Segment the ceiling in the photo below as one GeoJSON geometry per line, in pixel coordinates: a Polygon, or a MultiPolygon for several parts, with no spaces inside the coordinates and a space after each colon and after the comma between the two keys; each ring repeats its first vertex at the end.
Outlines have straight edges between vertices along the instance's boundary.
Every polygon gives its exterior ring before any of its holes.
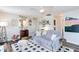
{"type": "Polygon", "coordinates": [[[67,12],[79,9],[79,7],[77,6],[42,6],[44,7],[40,6],[0,6],[0,11],[3,12],[11,13],[19,15],[30,15],[37,16],[41,15],[40,10],[41,9],[43,8],[45,11],[45,13],[58,14],[56,13],[62,12],[66,13],[67,12]]]}

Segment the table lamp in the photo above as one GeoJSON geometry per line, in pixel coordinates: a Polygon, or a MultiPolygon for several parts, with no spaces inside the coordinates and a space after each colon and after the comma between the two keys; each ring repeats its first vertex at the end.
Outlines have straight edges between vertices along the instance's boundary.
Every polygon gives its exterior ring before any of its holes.
{"type": "Polygon", "coordinates": [[[4,42],[7,41],[7,37],[6,26],[8,26],[8,22],[0,22],[0,31],[1,29],[0,33],[1,31],[0,36],[0,42],[4,42]]]}

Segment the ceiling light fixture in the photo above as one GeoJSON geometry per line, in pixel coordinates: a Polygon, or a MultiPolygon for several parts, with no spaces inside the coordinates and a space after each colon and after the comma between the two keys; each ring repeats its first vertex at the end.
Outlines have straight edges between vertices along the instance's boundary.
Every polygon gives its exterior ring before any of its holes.
{"type": "Polygon", "coordinates": [[[46,11],[44,9],[40,9],[40,13],[44,13],[46,11]]]}

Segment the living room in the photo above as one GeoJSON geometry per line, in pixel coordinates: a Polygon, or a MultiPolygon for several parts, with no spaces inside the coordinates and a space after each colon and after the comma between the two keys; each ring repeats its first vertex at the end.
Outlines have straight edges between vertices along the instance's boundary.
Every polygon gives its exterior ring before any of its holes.
{"type": "MultiPolygon", "coordinates": [[[[28,41],[29,37],[30,39],[34,39],[32,40],[37,44],[41,46],[42,44],[45,50],[44,53],[45,51],[58,52],[56,51],[62,52],[58,50],[60,50],[61,44],[60,40],[59,39],[63,38],[67,40],[67,41],[71,43],[76,44],[79,42],[78,38],[79,38],[77,35],[78,35],[79,35],[78,33],[76,33],[78,34],[73,34],[73,37],[71,32],[71,34],[67,33],[65,33],[65,19],[66,17],[79,18],[77,13],[79,12],[78,9],[79,11],[79,7],[74,7],[70,6],[68,7],[64,6],[66,7],[62,6],[64,7],[60,6],[11,6],[13,7],[9,6],[11,7],[7,6],[3,6],[5,7],[0,7],[0,24],[1,28],[0,26],[1,30],[0,28],[1,32],[0,34],[1,36],[1,42],[12,41],[14,43],[15,43],[18,38],[19,41],[19,39],[22,40],[27,39],[24,41],[28,41]],[[44,38],[44,41],[42,37],[38,37],[41,36],[46,35],[49,30],[51,30],[52,30],[52,32],[50,31],[51,33],[54,32],[55,33],[51,36],[50,33],[48,36],[50,40],[47,39],[46,41],[44,38]],[[55,34],[59,35],[55,38],[53,38],[57,35],[54,35],[55,34]],[[77,36],[75,41],[74,39],[75,39],[74,35],[77,36]],[[17,37],[17,39],[15,38],[17,37]],[[49,40],[49,44],[48,42],[49,40]],[[52,43],[53,42],[55,43],[52,43]]],[[[17,51],[19,49],[15,50],[13,45],[12,44],[12,48],[14,52],[21,52],[23,51],[26,52],[28,51],[22,50],[21,48],[22,51],[17,51]]],[[[63,53],[64,52],[68,52],[63,50],[63,49],[61,49],[63,53]]],[[[24,42],[20,42],[22,43],[18,43],[19,45],[24,42]]],[[[71,48],[65,48],[69,50],[71,48]]],[[[7,44],[4,45],[7,46],[7,44]]],[[[73,50],[72,48],[71,51],[73,50]]],[[[36,50],[31,50],[34,51],[36,50]]],[[[7,49],[6,47],[5,49],[7,49]]],[[[29,52],[30,52],[29,50],[28,53],[29,52]]],[[[38,50],[37,52],[39,52],[38,50]]],[[[42,49],[43,51],[43,48],[42,49]]]]}

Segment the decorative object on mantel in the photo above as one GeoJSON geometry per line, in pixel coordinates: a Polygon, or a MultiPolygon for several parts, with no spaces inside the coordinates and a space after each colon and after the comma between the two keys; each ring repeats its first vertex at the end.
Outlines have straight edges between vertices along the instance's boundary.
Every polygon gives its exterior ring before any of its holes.
{"type": "Polygon", "coordinates": [[[50,25],[48,20],[43,20],[39,23],[42,24],[44,26],[48,24],[50,25]]]}
{"type": "Polygon", "coordinates": [[[37,17],[33,17],[33,20],[37,20],[37,17]]]}
{"type": "Polygon", "coordinates": [[[30,27],[32,24],[32,20],[30,18],[29,23],[30,27]]]}
{"type": "Polygon", "coordinates": [[[23,20],[21,19],[19,20],[20,24],[19,23],[20,26],[22,30],[23,28],[23,20]]]}
{"type": "Polygon", "coordinates": [[[23,16],[19,15],[20,19],[19,18],[20,24],[21,29],[25,29],[28,25],[28,20],[26,16],[23,16]]]}
{"type": "Polygon", "coordinates": [[[49,21],[47,19],[47,24],[51,25],[50,24],[49,21]]]}
{"type": "Polygon", "coordinates": [[[19,17],[23,20],[24,20],[28,17],[20,15],[19,15],[19,17]]]}

